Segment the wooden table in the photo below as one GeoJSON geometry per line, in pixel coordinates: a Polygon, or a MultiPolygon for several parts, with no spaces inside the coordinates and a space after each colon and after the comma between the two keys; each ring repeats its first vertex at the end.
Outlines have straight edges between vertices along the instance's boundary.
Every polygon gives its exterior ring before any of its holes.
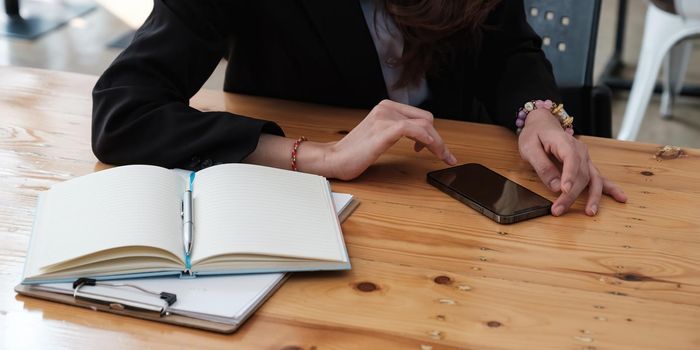
{"type": "MultiPolygon", "coordinates": [[[[678,159],[653,158],[659,146],[585,137],[593,159],[605,175],[622,185],[631,199],[626,205],[603,199],[598,217],[585,217],[582,200],[564,218],[546,217],[509,226],[499,226],[425,183],[426,172],[445,167],[426,152],[415,154],[407,140],[398,143],[361,177],[351,182],[333,181],[333,190],[355,194],[363,204],[342,226],[354,269],[350,272],[295,274],[237,334],[227,336],[112,315],[16,296],[12,289],[20,280],[37,194],[53,184],[107,167],[93,156],[90,147],[91,90],[96,77],[29,69],[0,68],[0,348],[172,348],[189,349],[237,347],[248,349],[436,349],[453,348],[492,349],[700,349],[700,150],[686,149],[678,159]]],[[[292,138],[305,135],[320,142],[338,139],[364,117],[366,111],[342,109],[202,90],[191,103],[201,110],[223,110],[278,121],[292,138]]],[[[527,164],[518,158],[515,135],[494,126],[439,120],[435,123],[460,162],[479,162],[553,200],[527,164]]]]}

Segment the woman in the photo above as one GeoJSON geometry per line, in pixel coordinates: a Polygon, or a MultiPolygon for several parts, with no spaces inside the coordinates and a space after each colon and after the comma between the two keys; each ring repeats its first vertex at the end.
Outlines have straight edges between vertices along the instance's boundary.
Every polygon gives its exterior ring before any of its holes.
{"type": "Polygon", "coordinates": [[[426,148],[450,166],[458,163],[433,126],[433,116],[474,121],[480,109],[485,109],[492,121],[512,129],[522,127],[518,142],[522,157],[531,163],[543,182],[554,192],[562,192],[551,209],[554,215],[562,215],[588,186],[587,214],[595,216],[602,192],[623,203],[627,198],[617,186],[603,178],[591,162],[585,145],[567,134],[549,108],[539,108],[520,116],[523,120],[516,126],[516,112],[529,100],[560,100],[549,64],[540,48],[540,41],[525,21],[522,1],[473,0],[469,1],[433,0],[271,0],[249,1],[215,0],[157,0],[152,14],[138,31],[131,45],[116,59],[99,80],[93,92],[93,151],[101,161],[114,164],[143,163],[194,169],[225,162],[245,162],[298,170],[346,180],[357,177],[402,136],[414,139],[416,152],[426,148]],[[228,58],[225,91],[352,107],[371,109],[367,117],[339,142],[323,143],[286,138],[276,123],[219,112],[201,112],[187,106],[190,98],[198,91],[222,57],[228,58]],[[293,148],[297,155],[290,167],[290,152],[293,148]],[[562,172],[550,158],[561,161],[562,172]]]}

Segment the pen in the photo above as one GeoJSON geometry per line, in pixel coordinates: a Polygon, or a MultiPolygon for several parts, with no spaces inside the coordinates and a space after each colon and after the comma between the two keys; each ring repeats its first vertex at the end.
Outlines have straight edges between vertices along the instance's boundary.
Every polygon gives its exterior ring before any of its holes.
{"type": "Polygon", "coordinates": [[[191,253],[192,248],[193,244],[193,240],[192,203],[192,194],[191,190],[184,191],[183,200],[183,242],[185,254],[188,258],[191,253]]]}

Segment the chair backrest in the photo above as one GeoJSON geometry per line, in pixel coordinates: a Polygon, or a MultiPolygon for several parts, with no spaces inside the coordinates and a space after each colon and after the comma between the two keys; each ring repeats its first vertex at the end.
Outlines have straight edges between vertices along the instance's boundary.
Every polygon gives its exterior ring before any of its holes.
{"type": "Polygon", "coordinates": [[[543,50],[553,66],[555,78],[560,87],[590,87],[593,83],[593,68],[595,55],[598,24],[600,14],[601,0],[524,0],[526,14],[528,22],[543,40],[543,50]]]}
{"type": "Polygon", "coordinates": [[[575,128],[577,133],[603,137],[612,137],[611,118],[611,91],[605,86],[593,86],[593,71],[601,4],[601,0],[524,0],[526,16],[529,23],[535,31],[543,40],[543,50],[553,66],[554,74],[565,105],[568,112],[576,117],[575,128]]]}

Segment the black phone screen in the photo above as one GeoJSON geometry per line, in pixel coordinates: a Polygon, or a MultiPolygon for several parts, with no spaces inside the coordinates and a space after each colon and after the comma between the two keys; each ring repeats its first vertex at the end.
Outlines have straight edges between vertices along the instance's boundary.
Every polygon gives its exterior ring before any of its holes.
{"type": "Polygon", "coordinates": [[[511,216],[536,209],[545,208],[547,212],[552,203],[548,200],[522,186],[479,164],[472,163],[451,168],[435,171],[428,174],[428,181],[436,182],[447,192],[454,196],[456,194],[500,216],[511,216]]]}

